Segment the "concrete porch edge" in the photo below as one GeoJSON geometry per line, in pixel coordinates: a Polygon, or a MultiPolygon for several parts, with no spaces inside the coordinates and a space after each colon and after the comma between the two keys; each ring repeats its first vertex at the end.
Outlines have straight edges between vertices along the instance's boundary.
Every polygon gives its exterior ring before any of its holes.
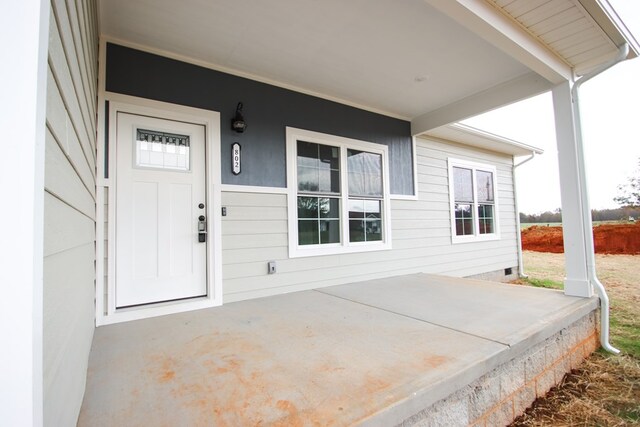
{"type": "MultiPolygon", "coordinates": [[[[514,407],[514,414],[511,419],[501,418],[508,424],[525,410],[538,397],[544,396],[549,389],[557,384],[568,371],[577,367],[581,361],[598,348],[597,320],[598,302],[597,296],[578,301],[547,319],[542,327],[536,328],[527,337],[465,370],[439,382],[430,385],[416,392],[408,398],[384,409],[363,421],[362,425],[371,426],[455,425],[485,425],[478,420],[488,421],[492,411],[505,410],[499,407],[505,395],[478,419],[469,419],[465,421],[451,416],[452,413],[460,416],[460,400],[470,397],[464,395],[464,391],[482,387],[483,383],[499,381],[505,376],[510,376],[520,372],[536,377],[544,374],[549,368],[559,364],[558,371],[545,379],[545,383],[540,385],[534,384],[534,390],[518,402],[514,407]],[[551,357],[538,352],[547,353],[545,344],[549,341],[563,340],[568,337],[573,343],[564,353],[562,349],[556,349],[556,355],[551,357]],[[530,365],[532,359],[542,366],[539,372],[529,372],[529,366],[523,366],[510,372],[509,365],[530,365]],[[570,358],[566,364],[558,362],[565,357],[570,358]],[[426,420],[434,424],[417,424],[426,420]],[[540,362],[541,357],[548,362],[540,362]],[[571,335],[577,332],[578,338],[571,335]]],[[[494,416],[494,422],[486,425],[501,425],[494,416]]],[[[523,387],[531,385],[525,380],[523,387]]],[[[508,393],[514,398],[515,391],[508,393]]]]}

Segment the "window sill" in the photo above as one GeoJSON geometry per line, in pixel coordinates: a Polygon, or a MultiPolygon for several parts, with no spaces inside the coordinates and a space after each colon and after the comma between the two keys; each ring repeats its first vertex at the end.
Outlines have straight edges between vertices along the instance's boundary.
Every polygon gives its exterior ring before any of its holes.
{"type": "Polygon", "coordinates": [[[471,243],[478,242],[491,241],[500,240],[500,235],[496,233],[492,234],[479,235],[459,236],[452,236],[452,244],[456,244],[471,243]]]}
{"type": "Polygon", "coordinates": [[[334,245],[327,247],[323,247],[320,245],[311,245],[306,247],[302,246],[290,246],[289,258],[297,258],[317,256],[336,255],[389,250],[392,249],[390,242],[379,242],[377,243],[357,243],[346,246],[340,246],[334,245]]]}

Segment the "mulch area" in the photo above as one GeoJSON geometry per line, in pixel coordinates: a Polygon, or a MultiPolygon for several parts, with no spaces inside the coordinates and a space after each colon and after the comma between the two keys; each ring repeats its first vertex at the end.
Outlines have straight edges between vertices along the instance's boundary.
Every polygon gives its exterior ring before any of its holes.
{"type": "Polygon", "coordinates": [[[640,364],[637,359],[629,356],[612,357],[598,352],[589,357],[579,368],[566,375],[558,386],[551,389],[545,397],[539,399],[521,416],[512,422],[511,427],[535,426],[539,427],[586,426],[636,426],[640,424],[640,364]]]}

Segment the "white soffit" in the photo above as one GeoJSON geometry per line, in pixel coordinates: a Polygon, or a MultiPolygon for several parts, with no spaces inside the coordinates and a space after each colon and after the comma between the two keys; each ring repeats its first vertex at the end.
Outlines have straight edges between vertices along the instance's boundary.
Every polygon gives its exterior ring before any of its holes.
{"type": "MultiPolygon", "coordinates": [[[[604,62],[615,57],[621,44],[634,39],[616,15],[617,24],[612,22],[612,17],[607,15],[601,4],[606,5],[609,10],[613,11],[606,1],[589,0],[485,0],[498,10],[512,19],[569,65],[580,76],[604,62]],[[627,41],[621,32],[626,32],[627,41]]],[[[633,40],[631,48],[631,57],[635,56],[636,44],[633,40]]]]}
{"type": "MultiPolygon", "coordinates": [[[[100,5],[100,28],[105,38],[154,51],[234,73],[406,119],[410,119],[532,74],[530,69],[422,0],[276,0],[237,0],[229,2],[194,0],[101,0],[100,5]]],[[[488,108],[469,112],[466,116],[477,115],[488,108]]],[[[537,87],[524,97],[541,92],[537,87]]]]}
{"type": "Polygon", "coordinates": [[[465,125],[459,123],[455,123],[433,129],[422,135],[425,137],[432,137],[455,142],[465,145],[515,156],[521,156],[534,154],[542,154],[543,150],[539,148],[506,138],[465,125]]]}

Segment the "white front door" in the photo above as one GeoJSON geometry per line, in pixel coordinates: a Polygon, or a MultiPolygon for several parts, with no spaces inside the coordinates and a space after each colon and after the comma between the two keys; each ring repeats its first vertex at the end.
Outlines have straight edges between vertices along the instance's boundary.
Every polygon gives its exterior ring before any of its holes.
{"type": "Polygon", "coordinates": [[[199,231],[199,220],[206,220],[205,127],[201,125],[122,112],[117,112],[116,127],[117,174],[116,181],[116,308],[198,297],[207,296],[207,242],[213,237],[199,231]]]}

